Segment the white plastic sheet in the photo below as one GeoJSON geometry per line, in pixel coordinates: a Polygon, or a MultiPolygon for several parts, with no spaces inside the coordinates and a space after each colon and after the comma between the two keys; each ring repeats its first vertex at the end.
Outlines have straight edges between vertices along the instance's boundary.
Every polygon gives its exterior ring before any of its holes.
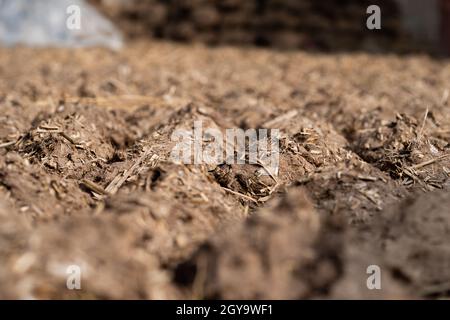
{"type": "Polygon", "coordinates": [[[62,46],[66,47],[97,46],[104,46],[115,49],[121,48],[122,42],[120,33],[113,24],[97,12],[95,8],[88,4],[83,0],[0,0],[0,45],[12,46],[17,44],[33,46],[62,46]]]}

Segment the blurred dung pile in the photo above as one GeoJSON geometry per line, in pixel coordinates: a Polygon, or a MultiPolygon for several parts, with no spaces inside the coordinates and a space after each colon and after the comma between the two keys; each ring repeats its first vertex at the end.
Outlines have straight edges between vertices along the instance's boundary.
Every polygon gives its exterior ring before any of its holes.
{"type": "Polygon", "coordinates": [[[399,52],[411,50],[411,44],[402,31],[400,13],[394,0],[329,0],[325,1],[303,0],[250,0],[246,1],[236,0],[90,0],[121,27],[130,38],[153,37],[170,39],[189,42],[199,42],[212,45],[227,44],[267,46],[285,49],[300,48],[314,50],[337,51],[344,50],[395,51],[399,52]],[[366,28],[367,15],[366,10],[372,4],[380,5],[383,15],[382,30],[371,31],[366,28]]]}

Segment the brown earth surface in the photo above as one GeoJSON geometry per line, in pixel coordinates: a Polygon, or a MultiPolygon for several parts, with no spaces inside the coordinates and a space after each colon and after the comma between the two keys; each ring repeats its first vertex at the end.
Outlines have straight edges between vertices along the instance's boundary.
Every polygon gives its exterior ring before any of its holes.
{"type": "Polygon", "coordinates": [[[0,49],[0,298],[126,299],[287,298],[437,298],[450,296],[450,115],[449,108],[450,66],[446,60],[433,60],[424,56],[389,56],[358,54],[317,54],[256,49],[212,48],[153,42],[131,44],[120,52],[97,49],[0,49]],[[261,165],[182,165],[171,162],[170,153],[176,143],[170,138],[175,129],[190,129],[197,120],[213,128],[264,128],[281,130],[279,175],[261,175],[261,165]],[[67,267],[76,264],[82,268],[82,291],[66,289],[67,267]],[[372,264],[382,268],[382,290],[368,290],[366,269],[372,264]]]}

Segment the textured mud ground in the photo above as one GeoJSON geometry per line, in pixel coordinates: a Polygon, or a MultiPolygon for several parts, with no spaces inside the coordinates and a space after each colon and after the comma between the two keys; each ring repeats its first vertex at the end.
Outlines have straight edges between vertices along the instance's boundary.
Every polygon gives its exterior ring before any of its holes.
{"type": "Polygon", "coordinates": [[[320,55],[297,52],[282,53],[270,50],[197,47],[155,43],[136,43],[119,53],[104,50],[0,49],[0,298],[165,298],[434,298],[450,296],[450,114],[449,110],[450,64],[423,57],[370,56],[363,54],[320,55]],[[191,128],[195,119],[215,128],[272,128],[281,130],[279,176],[260,175],[261,167],[254,165],[182,165],[171,163],[169,155],[174,143],[170,138],[175,129],[191,128]],[[82,268],[82,290],[72,292],[66,288],[67,266],[75,264],[82,268]],[[382,272],[382,290],[367,290],[367,266],[379,265],[382,272]]]}

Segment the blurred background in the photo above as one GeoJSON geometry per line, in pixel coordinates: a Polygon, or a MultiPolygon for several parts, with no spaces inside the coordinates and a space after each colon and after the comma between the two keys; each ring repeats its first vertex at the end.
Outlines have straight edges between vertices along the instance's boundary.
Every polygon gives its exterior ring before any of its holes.
{"type": "Polygon", "coordinates": [[[100,45],[118,48],[122,34],[127,41],[152,38],[217,45],[261,46],[282,49],[301,49],[317,51],[355,51],[408,53],[425,52],[435,54],[450,54],[450,0],[330,0],[324,1],[304,0],[101,0],[0,0],[0,42],[7,45],[22,43],[33,45],[100,45]],[[83,30],[66,30],[65,23],[67,16],[66,8],[74,4],[81,7],[83,30]],[[374,4],[381,8],[382,30],[367,30],[367,7],[374,4]]]}
{"type": "Polygon", "coordinates": [[[122,29],[126,36],[133,39],[146,37],[165,38],[180,41],[206,43],[210,45],[224,44],[265,46],[285,49],[300,48],[309,50],[336,51],[362,50],[374,52],[427,52],[437,54],[450,54],[450,0],[329,0],[325,1],[307,0],[118,0],[89,0],[101,11],[109,17],[122,29]],[[379,5],[382,13],[382,29],[371,31],[366,28],[367,7],[373,4],[379,5]]]}

